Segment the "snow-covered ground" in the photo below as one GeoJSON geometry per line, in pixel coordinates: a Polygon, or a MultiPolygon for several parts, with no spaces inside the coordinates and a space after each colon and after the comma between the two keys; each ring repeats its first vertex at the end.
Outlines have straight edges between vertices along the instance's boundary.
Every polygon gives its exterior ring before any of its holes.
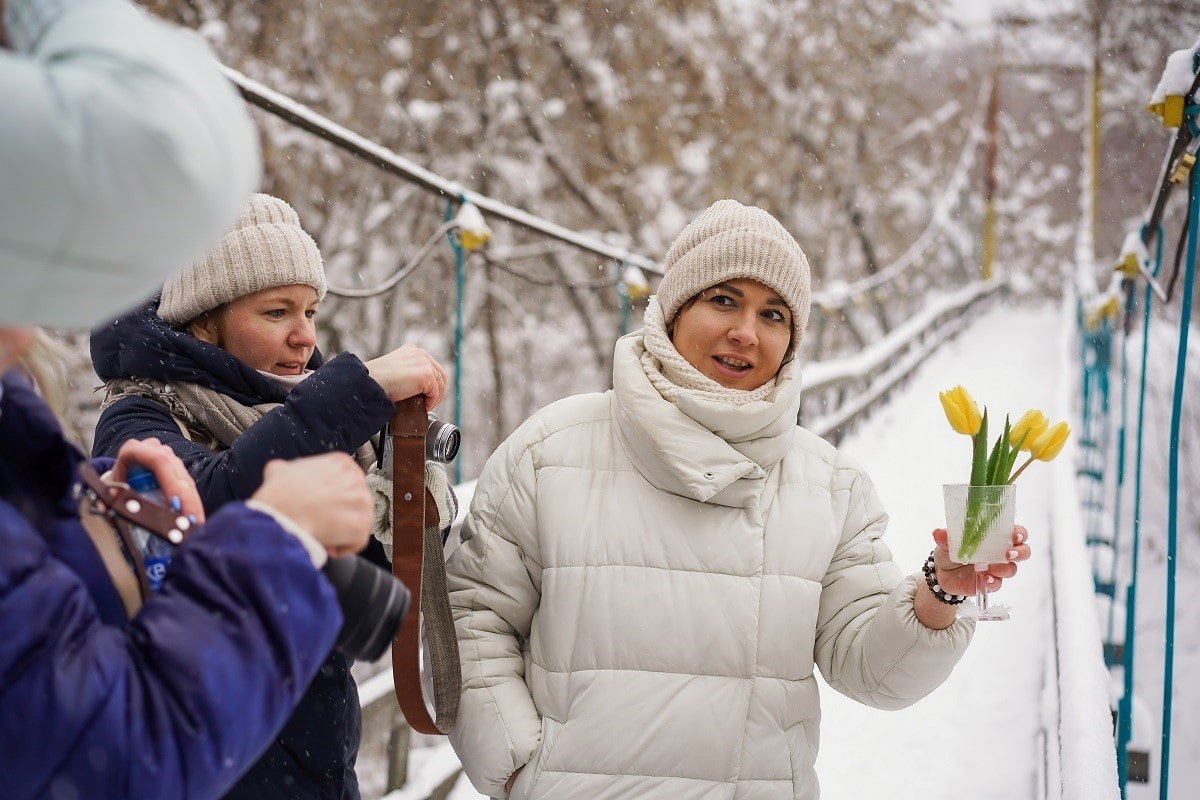
{"type": "MultiPolygon", "coordinates": [[[[882,712],[861,705],[827,689],[823,694],[822,740],[817,765],[825,799],[876,798],[924,800],[970,796],[974,800],[1037,798],[1047,741],[1057,748],[1057,737],[1043,732],[1041,697],[1052,614],[1046,537],[1050,529],[1050,467],[1037,463],[1018,479],[1018,521],[1028,529],[1033,556],[996,597],[1012,607],[1012,620],[979,623],[970,648],[947,682],[930,696],[903,711],[882,712]]],[[[1067,416],[1058,405],[1062,378],[1061,313],[1053,306],[1033,311],[1001,305],[984,314],[953,341],[940,348],[884,408],[856,428],[841,445],[868,468],[891,518],[886,539],[897,561],[915,570],[931,549],[930,530],[944,524],[942,484],[964,481],[969,471],[969,441],[949,430],[936,393],[962,383],[979,403],[987,406],[994,425],[1008,412],[1014,419],[1030,407],[1041,408],[1053,421],[1067,416]]]]}
{"type": "MultiPolygon", "coordinates": [[[[1059,731],[1045,687],[1053,685],[1053,609],[1047,539],[1052,527],[1054,496],[1050,465],[1034,464],[1018,481],[1018,521],[1029,528],[1034,555],[998,595],[1014,612],[1010,621],[980,623],[969,651],[948,681],[930,696],[905,711],[885,712],[864,707],[823,686],[822,740],[817,765],[825,800],[945,800],[967,797],[977,800],[1059,797],[1055,769],[1046,770],[1047,756],[1056,764],[1059,731]]],[[[1052,420],[1075,417],[1064,405],[1078,366],[1064,357],[1062,311],[1055,306],[1031,308],[1001,305],[981,314],[960,336],[933,355],[887,405],[854,429],[841,446],[867,467],[891,516],[887,540],[897,561],[916,572],[932,545],[930,530],[944,523],[941,485],[965,480],[969,458],[968,441],[949,430],[937,398],[938,391],[961,383],[995,415],[1019,415],[1032,406],[1043,409],[1052,420]]],[[[1183,633],[1197,626],[1194,590],[1182,596],[1177,625],[1182,637],[1176,654],[1176,725],[1173,732],[1172,797],[1188,797],[1200,774],[1197,722],[1183,708],[1195,703],[1196,689],[1184,685],[1197,670],[1196,646],[1183,633]]],[[[1161,648],[1154,643],[1154,632],[1162,629],[1161,587],[1149,581],[1139,615],[1150,635],[1138,646],[1148,652],[1139,679],[1139,693],[1156,710],[1161,700],[1161,648]]],[[[410,785],[389,797],[393,800],[420,800],[455,768],[454,754],[445,743],[415,750],[410,759],[410,785]]],[[[451,800],[480,800],[464,777],[450,794],[451,800]]],[[[1142,728],[1148,739],[1158,732],[1158,711],[1149,709],[1142,728]]],[[[1163,514],[1161,493],[1147,492],[1152,514],[1163,514]]],[[[1145,572],[1156,575],[1154,547],[1142,557],[1145,572]]],[[[1182,562],[1195,566],[1198,548],[1190,540],[1182,562]]],[[[1133,785],[1130,800],[1159,796],[1133,785]]],[[[1167,416],[1158,414],[1154,423],[1165,428],[1167,416]]],[[[1151,747],[1155,771],[1161,750],[1151,747]]]]}

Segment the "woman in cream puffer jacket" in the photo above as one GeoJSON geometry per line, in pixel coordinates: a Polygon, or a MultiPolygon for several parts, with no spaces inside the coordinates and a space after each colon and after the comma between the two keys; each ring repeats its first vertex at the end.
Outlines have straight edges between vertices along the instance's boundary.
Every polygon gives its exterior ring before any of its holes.
{"type": "MultiPolygon", "coordinates": [[[[867,475],[822,438],[796,426],[801,386],[796,362],[785,363],[808,318],[808,263],[790,235],[765,211],[722,200],[684,230],[666,257],[666,276],[647,310],[645,328],[617,341],[613,390],[559,400],[527,421],[492,455],[477,484],[472,510],[447,567],[462,661],[464,690],[453,744],[475,788],[494,797],[567,799],[782,800],[819,797],[815,769],[820,709],[814,665],[834,688],[873,707],[892,709],[909,705],[940,685],[964,651],[974,628],[936,600],[921,576],[904,576],[880,538],[888,520],[867,475]]],[[[957,575],[943,548],[937,560],[943,588],[974,586],[974,574],[957,575]]],[[[993,567],[997,580],[1016,572],[1012,563],[993,567]]]]}

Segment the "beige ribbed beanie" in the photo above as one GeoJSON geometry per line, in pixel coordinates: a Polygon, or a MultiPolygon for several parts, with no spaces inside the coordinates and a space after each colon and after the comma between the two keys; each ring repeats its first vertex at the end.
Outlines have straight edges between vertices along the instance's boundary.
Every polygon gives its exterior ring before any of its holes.
{"type": "Polygon", "coordinates": [[[189,266],[164,285],[157,315],[171,325],[181,325],[225,303],[268,288],[299,284],[311,286],[321,300],[327,291],[322,259],[314,239],[301,228],[297,213],[287,202],[266,194],[254,194],[231,230],[204,259],[189,266]]]}
{"type": "Polygon", "coordinates": [[[726,199],[716,202],[685,227],[670,246],[664,260],[665,275],[657,288],[657,298],[668,327],[682,306],[701,291],[724,281],[740,278],[753,279],[776,291],[792,311],[794,324],[791,351],[798,347],[809,318],[811,282],[808,260],[798,243],[782,225],[765,210],[726,199]]]}

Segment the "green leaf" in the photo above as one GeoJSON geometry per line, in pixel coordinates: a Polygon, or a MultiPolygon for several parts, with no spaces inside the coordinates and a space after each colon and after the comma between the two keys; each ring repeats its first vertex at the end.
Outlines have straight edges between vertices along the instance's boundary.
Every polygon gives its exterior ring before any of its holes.
{"type": "Polygon", "coordinates": [[[1019,452],[1018,448],[1010,446],[1002,463],[997,475],[997,484],[1006,484],[1011,474],[1013,465],[1019,452]]]}
{"type": "Polygon", "coordinates": [[[973,452],[970,485],[982,485],[986,477],[988,414],[986,407],[983,412],[980,429],[973,438],[973,452]]]}
{"type": "Polygon", "coordinates": [[[1001,474],[1008,461],[1008,440],[1010,433],[1010,419],[1006,414],[1004,430],[1002,434],[996,441],[989,463],[988,485],[1002,485],[1001,474]]]}
{"type": "Polygon", "coordinates": [[[1004,479],[1002,483],[1008,483],[1011,478],[1013,468],[1020,455],[1022,446],[1029,435],[1028,429],[1018,442],[1011,449],[1008,460],[1002,474],[1004,479]]]}

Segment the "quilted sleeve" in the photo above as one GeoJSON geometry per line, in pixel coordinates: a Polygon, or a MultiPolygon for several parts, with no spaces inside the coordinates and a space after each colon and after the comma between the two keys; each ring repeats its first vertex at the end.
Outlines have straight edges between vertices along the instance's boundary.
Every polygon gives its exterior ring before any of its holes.
{"type": "MultiPolygon", "coordinates": [[[[125,628],[102,623],[82,578],[51,555],[42,536],[8,505],[0,502],[0,624],[5,632],[0,645],[0,772],[4,777],[4,796],[16,800],[47,796],[134,797],[150,800],[220,797],[256,759],[283,725],[328,652],[343,621],[332,588],[312,564],[304,548],[269,517],[237,504],[218,513],[180,548],[162,589],[125,628]]],[[[72,530],[81,548],[89,545],[76,520],[72,530]]]]}
{"type": "Polygon", "coordinates": [[[975,624],[960,619],[945,630],[928,629],[918,621],[912,608],[917,576],[904,577],[881,538],[887,525],[887,516],[868,476],[845,456],[839,455],[831,489],[835,520],[842,520],[839,542],[822,584],[815,656],[825,680],[837,690],[868,705],[884,709],[904,708],[922,698],[943,682],[967,648],[975,624]]]}
{"type": "Polygon", "coordinates": [[[540,743],[540,719],[524,679],[523,642],[529,634],[533,615],[540,601],[540,568],[534,509],[536,474],[534,460],[539,428],[536,417],[517,430],[488,461],[478,481],[470,513],[463,529],[462,540],[448,562],[448,588],[457,631],[462,666],[463,688],[458,727],[449,737],[473,785],[486,795],[501,797],[506,779],[530,759],[540,743]]]}

